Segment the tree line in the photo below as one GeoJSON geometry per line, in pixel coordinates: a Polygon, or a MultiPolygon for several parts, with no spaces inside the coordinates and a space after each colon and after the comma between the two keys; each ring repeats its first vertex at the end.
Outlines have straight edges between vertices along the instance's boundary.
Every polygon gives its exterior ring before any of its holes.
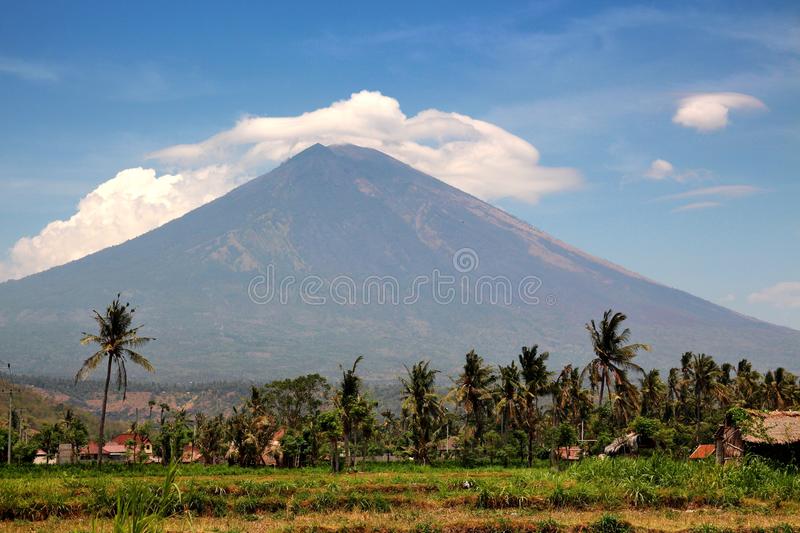
{"type": "MultiPolygon", "coordinates": [[[[579,445],[589,453],[598,453],[617,436],[632,430],[646,437],[666,453],[685,455],[696,443],[709,442],[729,408],[792,409],[800,406],[800,385],[796,376],[781,367],[760,374],[747,359],[719,364],[708,354],[685,352],[664,377],[658,369],[645,370],[635,362],[638,354],[651,348],[645,344],[631,342],[625,314],[608,310],[599,321],[585,324],[594,357],[583,368],[570,364],[555,370],[548,369],[549,353],[535,344],[522,347],[516,359],[504,365],[492,366],[473,350],[466,353],[460,374],[445,384],[429,360],[414,363],[399,380],[403,400],[399,410],[386,409],[366,390],[358,371],[364,357],[341,369],[341,377],[334,385],[318,373],[276,381],[252,388],[248,397],[229,414],[190,413],[152,402],[146,421],[132,425],[131,432],[154,443],[155,453],[166,463],[179,457],[189,442],[207,464],[263,465],[278,441],[283,466],[296,467],[329,462],[333,471],[354,466],[359,459],[406,458],[425,465],[439,460],[456,460],[467,466],[479,464],[531,464],[538,458],[552,458],[559,447],[579,445]]],[[[132,324],[134,310],[116,299],[103,315],[95,313],[99,334],[84,334],[83,341],[100,347],[84,364],[77,379],[104,363],[106,376],[99,440],[101,447],[109,382],[115,369],[117,385],[124,392],[127,382],[125,364],[130,361],[152,370],[151,364],[134,349],[152,340],[141,336],[132,324]]],[[[86,431],[66,435],[70,424],[63,422],[40,432],[37,443],[43,447],[61,439],[80,447],[86,431]]]]}

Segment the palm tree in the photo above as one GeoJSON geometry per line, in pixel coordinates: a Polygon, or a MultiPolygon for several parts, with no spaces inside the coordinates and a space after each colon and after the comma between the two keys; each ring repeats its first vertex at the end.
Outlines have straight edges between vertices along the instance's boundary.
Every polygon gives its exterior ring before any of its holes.
{"type": "Polygon", "coordinates": [[[358,404],[361,402],[361,379],[357,376],[356,371],[358,364],[363,360],[363,356],[359,356],[355,360],[351,368],[346,370],[341,367],[342,373],[342,379],[339,392],[336,399],[341,412],[342,419],[343,441],[345,456],[345,465],[348,467],[352,466],[351,462],[350,441],[354,428],[357,422],[356,418],[358,404]]]}
{"type": "Polygon", "coordinates": [[[736,377],[734,381],[734,388],[737,404],[754,407],[760,405],[760,398],[762,390],[762,377],[759,372],[753,370],[752,365],[747,359],[743,359],[738,362],[736,369],[736,377]]]}
{"type": "Polygon", "coordinates": [[[695,354],[688,351],[684,356],[688,356],[686,367],[686,379],[694,394],[696,434],[696,437],[699,438],[702,415],[702,408],[704,400],[709,396],[719,399],[724,398],[726,393],[726,388],[718,381],[722,371],[712,357],[705,354],[695,354]]]}
{"type": "Polygon", "coordinates": [[[584,375],[599,375],[600,389],[598,404],[602,404],[605,389],[612,390],[612,384],[619,385],[629,384],[626,372],[632,370],[642,373],[642,368],[632,362],[639,350],[649,351],[649,345],[639,343],[625,344],[630,340],[631,330],[627,328],[620,332],[618,331],[621,325],[627,318],[625,314],[608,309],[604,314],[599,326],[593,320],[585,326],[590,335],[592,345],[596,358],[591,361],[584,370],[584,375]]]}
{"type": "Polygon", "coordinates": [[[443,412],[438,396],[435,392],[435,374],[439,371],[429,368],[429,362],[420,361],[407,370],[407,378],[399,378],[403,388],[403,410],[407,413],[411,431],[412,451],[416,462],[420,464],[427,464],[429,460],[429,450],[435,443],[435,438],[438,432],[439,421],[443,412]]]}
{"type": "Polygon", "coordinates": [[[720,367],[720,374],[718,378],[719,383],[725,388],[726,392],[725,396],[720,405],[726,411],[734,397],[734,383],[732,373],[736,368],[729,362],[724,362],[720,367]]]}
{"type": "Polygon", "coordinates": [[[667,399],[664,417],[665,420],[671,420],[674,416],[676,419],[682,410],[679,406],[679,400],[682,396],[682,391],[684,383],[681,379],[679,368],[670,368],[667,383],[667,399]]]}
{"type": "Polygon", "coordinates": [[[105,421],[112,366],[117,365],[117,388],[123,390],[123,402],[126,396],[127,382],[126,361],[129,360],[150,372],[155,371],[152,365],[144,356],[133,350],[154,339],[146,337],[140,337],[138,333],[141,326],[131,327],[135,311],[129,303],[121,304],[119,293],[103,315],[94,310],[94,318],[100,328],[97,335],[84,333],[80,342],[84,345],[94,343],[100,347],[95,353],[85,360],[81,368],[76,375],[75,381],[83,380],[107,358],[107,368],[101,414],[98,443],[98,466],[102,465],[102,450],[105,443],[104,438],[105,421]]]}
{"type": "Polygon", "coordinates": [[[488,406],[492,399],[491,385],[495,382],[496,378],[492,368],[484,363],[484,359],[472,350],[465,355],[465,363],[462,373],[456,381],[456,387],[452,392],[457,403],[462,406],[468,419],[471,419],[475,430],[475,436],[478,443],[483,443],[485,416],[488,406]]]}
{"type": "Polygon", "coordinates": [[[613,392],[609,394],[611,399],[613,415],[620,426],[626,426],[631,420],[640,410],[640,396],[638,388],[633,384],[624,376],[617,384],[613,392]]]}
{"type": "Polygon", "coordinates": [[[518,358],[520,365],[520,372],[524,382],[521,386],[520,396],[521,400],[522,419],[528,438],[528,455],[527,460],[529,468],[532,464],[533,444],[536,430],[541,417],[538,404],[538,398],[550,390],[550,377],[551,373],[547,371],[546,362],[549,357],[549,352],[538,353],[538,345],[534,345],[530,348],[523,346],[518,358]]]}
{"type": "Polygon", "coordinates": [[[768,409],[780,410],[785,408],[787,404],[791,403],[794,392],[796,377],[781,366],[774,371],[768,371],[764,378],[764,391],[765,407],[768,409]]]}
{"type": "Polygon", "coordinates": [[[640,380],[641,390],[641,412],[642,416],[660,418],[664,402],[667,392],[667,388],[660,377],[660,371],[657,369],[653,369],[643,375],[645,376],[640,380]]]}
{"type": "Polygon", "coordinates": [[[500,425],[502,435],[505,443],[507,436],[509,426],[516,423],[519,417],[519,393],[518,395],[520,376],[519,369],[513,361],[509,366],[499,366],[500,380],[497,392],[497,401],[495,405],[495,413],[500,425]]]}

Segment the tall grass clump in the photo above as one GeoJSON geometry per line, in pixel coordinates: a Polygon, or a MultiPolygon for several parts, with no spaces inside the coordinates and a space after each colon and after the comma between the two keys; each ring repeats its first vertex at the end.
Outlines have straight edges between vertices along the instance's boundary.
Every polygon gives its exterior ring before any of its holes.
{"type": "Polygon", "coordinates": [[[175,481],[177,474],[177,464],[172,464],[169,468],[160,487],[156,489],[142,484],[132,484],[117,493],[115,514],[113,520],[113,533],[158,533],[163,531],[163,523],[166,518],[175,514],[181,503],[181,493],[175,481]]]}
{"type": "Polygon", "coordinates": [[[650,457],[602,459],[587,459],[566,470],[566,475],[578,482],[578,486],[601,488],[606,495],[619,490],[627,503],[633,506],[684,506],[689,503],[723,506],[737,505],[746,497],[777,502],[800,499],[800,478],[796,467],[771,464],[757,457],[750,457],[723,467],[710,461],[692,461],[678,460],[657,453],[650,457]]]}
{"type": "Polygon", "coordinates": [[[592,533],[631,533],[633,529],[632,525],[628,522],[613,514],[605,513],[596,521],[589,525],[588,530],[592,533]]]}

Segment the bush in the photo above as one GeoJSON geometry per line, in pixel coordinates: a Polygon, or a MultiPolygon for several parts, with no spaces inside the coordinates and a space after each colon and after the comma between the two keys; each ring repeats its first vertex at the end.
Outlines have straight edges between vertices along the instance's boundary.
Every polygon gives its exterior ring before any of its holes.
{"type": "Polygon", "coordinates": [[[632,525],[613,514],[605,513],[596,521],[591,524],[588,529],[593,533],[629,533],[633,531],[632,525]]]}

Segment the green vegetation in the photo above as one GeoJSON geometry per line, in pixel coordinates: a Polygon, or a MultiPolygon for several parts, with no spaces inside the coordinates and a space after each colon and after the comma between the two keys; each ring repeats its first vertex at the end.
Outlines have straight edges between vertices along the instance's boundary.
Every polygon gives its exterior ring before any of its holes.
{"type": "MultiPolygon", "coordinates": [[[[298,520],[312,530],[334,518],[365,517],[358,530],[440,531],[445,515],[453,519],[448,531],[559,531],[571,529],[601,533],[626,533],[638,528],[659,528],[634,524],[629,513],[693,512],[699,510],[778,517],[800,512],[800,479],[795,465],[775,465],[753,456],[723,468],[709,461],[685,462],[685,457],[695,444],[708,440],[725,414],[748,429],[747,408],[787,408],[800,404],[800,387],[795,376],[780,368],[760,376],[746,360],[720,366],[707,354],[685,353],[664,384],[658,370],[644,371],[635,362],[636,353],[648,346],[631,342],[625,315],[608,310],[599,323],[586,324],[595,357],[583,370],[568,364],[558,374],[547,369],[548,354],[535,345],[522,348],[517,360],[495,369],[473,350],[466,354],[463,369],[446,393],[436,386],[437,371],[427,360],[414,364],[398,382],[402,404],[398,413],[374,400],[357,372],[364,359],[358,356],[334,387],[317,373],[251,387],[249,396],[228,414],[209,415],[150,401],[146,418],[130,424],[131,445],[149,440],[164,466],[185,458],[187,446],[200,453],[203,463],[177,468],[144,463],[151,458],[135,447],[126,464],[107,464],[103,470],[80,464],[47,467],[15,466],[0,468],[0,520],[91,519],[116,531],[159,531],[175,520],[188,521],[190,530],[199,527],[197,520],[233,519],[290,526],[298,520]],[[579,445],[585,453],[600,453],[614,438],[631,431],[652,445],[640,447],[638,457],[606,459],[587,458],[573,464],[560,461],[564,447],[579,445]],[[567,523],[553,517],[568,512],[575,514],[567,523]],[[271,463],[284,468],[263,469],[271,463]]],[[[116,363],[119,388],[126,389],[125,359],[150,369],[148,361],[132,349],[149,341],[131,327],[133,311],[116,299],[104,315],[95,314],[101,333],[83,338],[102,347],[84,363],[78,378],[108,360],[99,438],[102,446],[110,371],[116,363]]],[[[88,429],[82,419],[67,409],[62,418],[43,426],[30,443],[17,442],[13,451],[17,461],[30,459],[38,446],[52,456],[60,444],[69,443],[73,452],[88,443],[88,429]]],[[[692,523],[697,530],[742,529],[741,525],[716,521],[692,523]]],[[[796,527],[782,522],[774,527],[796,527]]]]}
{"type": "Polygon", "coordinates": [[[709,513],[713,509],[729,517],[795,514],[800,510],[800,483],[795,468],[771,466],[755,458],[725,467],[705,462],[687,462],[656,455],[648,458],[588,459],[558,471],[539,461],[531,468],[486,468],[466,469],[451,465],[433,467],[408,463],[364,463],[356,475],[331,474],[324,468],[282,469],[269,470],[226,466],[185,465],[178,470],[154,465],[106,465],[102,471],[88,465],[68,465],[61,467],[15,467],[0,471],[0,520],[42,521],[49,518],[94,519],[114,525],[114,531],[158,531],[167,516],[196,524],[204,519],[311,521],[359,513],[368,523],[403,516],[416,516],[403,530],[408,531],[424,517],[434,520],[428,525],[442,524],[439,518],[451,512],[469,514],[485,528],[500,516],[515,517],[533,530],[558,531],[562,526],[546,517],[569,511],[587,517],[581,527],[598,532],[629,532],[633,526],[621,515],[634,507],[645,516],[688,511],[709,513]]]}

